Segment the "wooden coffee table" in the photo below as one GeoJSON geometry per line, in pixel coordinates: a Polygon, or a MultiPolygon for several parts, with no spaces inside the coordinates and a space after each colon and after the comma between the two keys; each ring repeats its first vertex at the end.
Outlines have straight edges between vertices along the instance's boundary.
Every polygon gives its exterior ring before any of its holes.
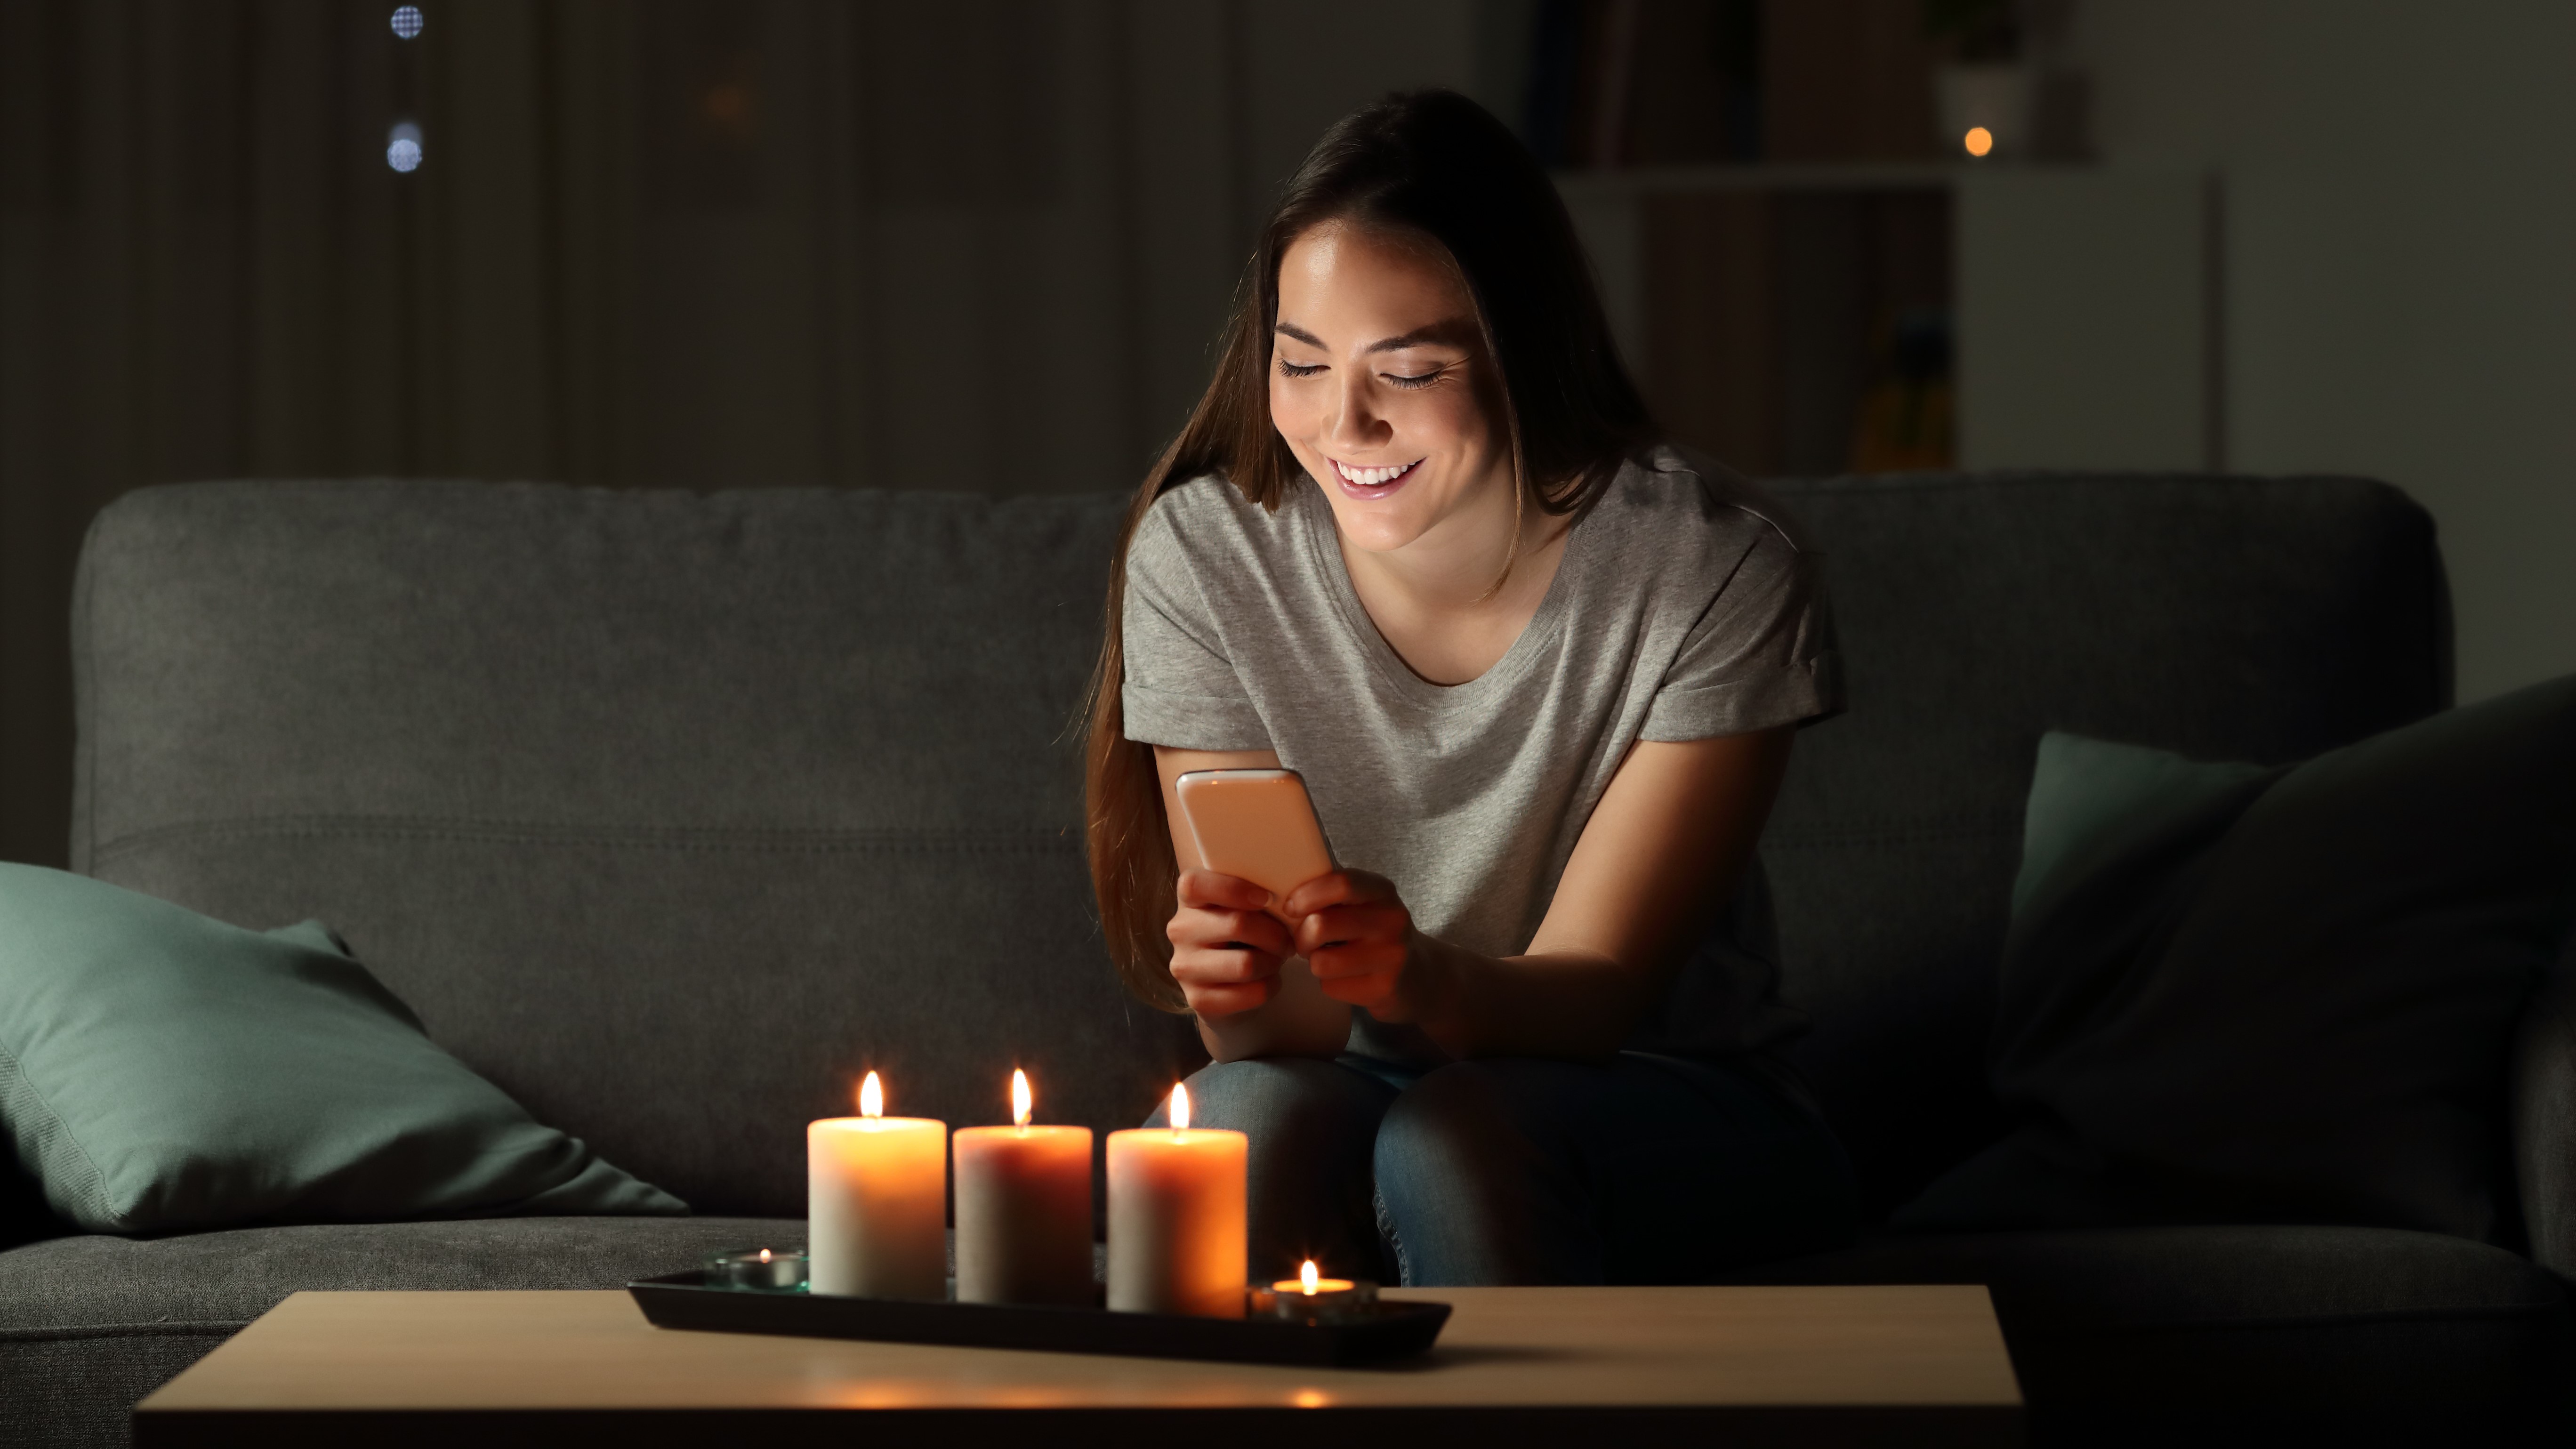
{"type": "Polygon", "coordinates": [[[1432,1354],[1397,1368],[1310,1369],[663,1330],[650,1326],[623,1292],[309,1292],[295,1294],[141,1403],[132,1416],[137,1446],[616,1443],[906,1446],[968,1442],[1026,1449],[1294,1444],[1306,1449],[1455,1442],[1579,1449],[1607,1443],[2009,1445],[2022,1439],[2022,1400],[1986,1291],[1977,1286],[1415,1289],[1389,1296],[1452,1302],[1456,1311],[1432,1354]]]}

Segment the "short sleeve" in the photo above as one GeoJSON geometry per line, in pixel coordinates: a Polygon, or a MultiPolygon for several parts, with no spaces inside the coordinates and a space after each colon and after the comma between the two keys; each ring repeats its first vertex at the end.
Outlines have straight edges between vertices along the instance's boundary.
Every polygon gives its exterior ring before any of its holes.
{"type": "Polygon", "coordinates": [[[1195,558],[1174,527],[1167,493],[1141,522],[1128,554],[1120,630],[1124,668],[1121,697],[1126,738],[1141,743],[1200,750],[1259,750],[1272,748],[1271,738],[1225,650],[1221,625],[1200,572],[1209,565],[1195,558]]]}
{"type": "Polygon", "coordinates": [[[1651,741],[1681,741],[1748,733],[1819,720],[1840,713],[1844,705],[1841,672],[1818,553],[1800,548],[1776,528],[1764,525],[1688,633],[1650,706],[1639,737],[1651,741]]]}

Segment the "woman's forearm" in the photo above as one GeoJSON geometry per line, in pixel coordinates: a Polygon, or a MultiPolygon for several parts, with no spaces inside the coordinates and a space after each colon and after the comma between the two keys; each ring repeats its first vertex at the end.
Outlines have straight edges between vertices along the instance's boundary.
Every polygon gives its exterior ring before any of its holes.
{"type": "Polygon", "coordinates": [[[1423,977],[1412,1021],[1454,1058],[1511,1056],[1585,1058],[1610,1055],[1625,1040],[1660,985],[1648,972],[1605,956],[1565,951],[1500,958],[1486,956],[1428,936],[1417,938],[1417,959],[1408,972],[1423,977]]]}
{"type": "Polygon", "coordinates": [[[1397,991],[1419,1025],[1454,1056],[1597,1056],[1614,1051],[1644,1016],[1732,894],[1748,864],[1787,765],[1794,731],[1784,728],[1685,742],[1640,742],[1622,765],[1587,824],[1526,954],[1492,959],[1419,934],[1406,954],[1406,975],[1420,980],[1397,991]]]}

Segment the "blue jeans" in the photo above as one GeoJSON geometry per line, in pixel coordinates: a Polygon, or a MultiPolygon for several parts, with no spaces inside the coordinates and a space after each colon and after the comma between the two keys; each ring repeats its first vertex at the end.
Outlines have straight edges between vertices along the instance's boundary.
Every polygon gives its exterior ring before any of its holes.
{"type": "Polygon", "coordinates": [[[1692,1283],[1744,1264],[1845,1246],[1857,1228],[1857,1199],[1851,1167],[1838,1139],[1773,1066],[1758,1059],[1701,1060],[1626,1052],[1604,1063],[1499,1058],[1446,1064],[1424,1072],[1364,1057],[1255,1059],[1210,1065],[1189,1078],[1195,1123],[1249,1134],[1250,1267],[1255,1280],[1290,1276],[1310,1256],[1328,1272],[1417,1286],[1692,1283]]]}

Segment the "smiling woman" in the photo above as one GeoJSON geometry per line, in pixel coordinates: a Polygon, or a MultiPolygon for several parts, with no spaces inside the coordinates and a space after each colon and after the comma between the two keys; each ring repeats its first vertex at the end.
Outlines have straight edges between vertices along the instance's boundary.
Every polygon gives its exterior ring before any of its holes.
{"type": "Polygon", "coordinates": [[[1414,671],[1435,684],[1463,684],[1496,663],[1536,611],[1567,532],[1564,518],[1526,505],[1514,475],[1509,436],[1491,424],[1504,410],[1490,364],[1481,368],[1475,302],[1454,262],[1408,233],[1339,219],[1318,224],[1291,243],[1281,261],[1269,408],[1274,426],[1309,479],[1324,481],[1353,583],[1379,631],[1414,671]],[[1505,550],[1499,562],[1486,555],[1497,542],[1505,550]]]}
{"type": "Polygon", "coordinates": [[[1150,1002],[1193,1012],[1215,1062],[1191,1081],[1207,1122],[1250,1134],[1254,1269],[1387,1272],[1407,1283],[1691,1281],[1734,1264],[1837,1244],[1852,1231],[1852,1187],[1841,1149],[1771,1048],[1795,1027],[1776,1001],[1766,898],[1753,851],[1798,727],[1841,707],[1817,559],[1760,491],[1713,464],[1664,448],[1614,349],[1572,228],[1546,177],[1506,129],[1462,96],[1397,95],[1336,125],[1290,182],[1256,252],[1216,376],[1187,426],[1140,488],[1120,548],[1091,718],[1088,843],[1108,940],[1128,983],[1150,1002]],[[1281,765],[1301,771],[1339,866],[1282,894],[1204,868],[1171,794],[1186,770],[1281,765]]]}

